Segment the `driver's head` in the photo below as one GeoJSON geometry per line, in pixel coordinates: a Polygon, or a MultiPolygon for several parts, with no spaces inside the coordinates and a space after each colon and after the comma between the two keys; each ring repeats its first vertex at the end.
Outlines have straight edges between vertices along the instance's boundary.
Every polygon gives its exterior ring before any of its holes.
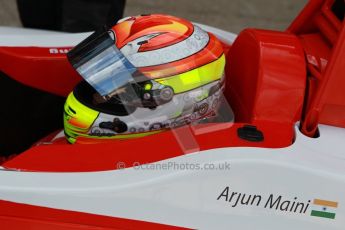
{"type": "Polygon", "coordinates": [[[81,82],[69,96],[65,105],[65,132],[70,142],[95,142],[99,139],[128,138],[140,137],[183,125],[192,122],[201,120],[214,115],[218,104],[224,72],[225,60],[222,45],[215,36],[186,20],[166,15],[144,15],[123,19],[111,29],[103,29],[96,32],[79,44],[68,54],[69,60],[85,81],[81,82]]]}

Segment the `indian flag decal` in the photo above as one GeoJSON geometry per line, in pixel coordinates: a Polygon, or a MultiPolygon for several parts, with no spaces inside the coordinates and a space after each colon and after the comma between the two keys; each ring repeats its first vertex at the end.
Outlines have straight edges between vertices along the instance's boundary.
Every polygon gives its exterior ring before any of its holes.
{"type": "Polygon", "coordinates": [[[338,206],[338,202],[324,200],[318,199],[314,199],[313,204],[314,206],[312,211],[311,212],[311,216],[325,218],[331,219],[335,219],[336,213],[336,209],[338,206]]]}

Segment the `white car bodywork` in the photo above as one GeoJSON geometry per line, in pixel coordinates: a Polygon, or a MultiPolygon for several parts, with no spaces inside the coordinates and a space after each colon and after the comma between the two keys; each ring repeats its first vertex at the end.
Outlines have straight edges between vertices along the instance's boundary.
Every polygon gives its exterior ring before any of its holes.
{"type": "MultiPolygon", "coordinates": [[[[293,145],[280,149],[248,148],[244,147],[215,149],[195,153],[159,162],[145,168],[132,167],[121,170],[89,173],[38,173],[0,170],[0,200],[74,211],[145,221],[198,229],[309,229],[318,230],[345,229],[345,129],[320,125],[320,137],[314,139],[303,136],[296,125],[296,139],[293,145]],[[337,207],[330,210],[337,215],[332,219],[311,216],[311,211],[319,208],[313,204],[314,199],[328,200],[338,203],[337,207]],[[194,170],[179,170],[175,167],[184,167],[189,164],[198,167],[194,170]],[[219,166],[223,165],[222,169],[206,170],[207,165],[219,166]],[[294,212],[297,202],[303,204],[302,214],[298,209],[294,212]],[[174,166],[165,170],[159,169],[163,164],[174,166]],[[230,164],[230,169],[224,166],[230,164]]],[[[48,33],[21,29],[17,30],[0,28],[0,46],[42,46],[56,48],[60,46],[75,45],[89,34],[77,34],[48,33]]],[[[232,34],[212,27],[201,26],[231,44],[236,36],[232,34]]]]}

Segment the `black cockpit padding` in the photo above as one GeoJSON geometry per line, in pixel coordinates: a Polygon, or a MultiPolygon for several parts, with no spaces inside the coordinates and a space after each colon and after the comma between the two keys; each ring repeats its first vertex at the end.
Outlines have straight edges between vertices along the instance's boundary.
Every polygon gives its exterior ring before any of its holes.
{"type": "Polygon", "coordinates": [[[0,103],[1,107],[0,118],[0,156],[6,156],[20,153],[24,151],[37,141],[56,130],[63,128],[63,106],[65,101],[64,97],[57,96],[49,93],[26,86],[12,79],[5,74],[0,72],[0,103]]]}

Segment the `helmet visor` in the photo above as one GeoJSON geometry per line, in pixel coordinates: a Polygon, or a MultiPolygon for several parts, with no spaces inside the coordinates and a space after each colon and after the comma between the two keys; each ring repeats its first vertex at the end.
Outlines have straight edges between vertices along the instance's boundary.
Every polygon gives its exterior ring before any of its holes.
{"type": "Polygon", "coordinates": [[[134,79],[134,74],[138,79],[138,76],[144,76],[138,72],[137,68],[133,66],[115,45],[115,34],[110,30],[104,29],[95,32],[74,48],[67,54],[69,61],[79,74],[102,96],[108,96],[118,89],[124,87],[126,84],[135,82],[134,79]]]}

